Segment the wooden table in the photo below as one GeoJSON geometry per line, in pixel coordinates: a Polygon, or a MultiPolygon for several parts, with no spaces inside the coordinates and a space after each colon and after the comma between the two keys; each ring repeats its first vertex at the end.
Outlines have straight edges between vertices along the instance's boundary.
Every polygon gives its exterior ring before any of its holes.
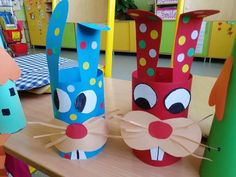
{"type": "MultiPolygon", "coordinates": [[[[49,138],[33,140],[33,135],[37,135],[48,131],[43,128],[36,128],[36,126],[29,126],[17,134],[11,136],[5,145],[6,152],[22,160],[28,164],[33,166],[39,170],[53,177],[60,176],[77,177],[75,176],[88,177],[141,177],[147,176],[150,177],[169,177],[178,175],[180,177],[199,177],[198,172],[200,160],[193,157],[188,157],[171,166],[165,167],[153,167],[145,164],[137,159],[131,152],[122,139],[108,139],[107,145],[103,152],[95,158],[83,161],[72,161],[63,159],[59,156],[54,148],[46,149],[44,148],[45,144],[49,142],[49,138]]],[[[131,110],[131,82],[122,80],[112,79],[105,79],[106,107],[107,111],[119,108],[123,114],[131,110]]],[[[21,94],[21,99],[26,116],[29,121],[48,121],[54,118],[52,110],[51,98],[49,94],[40,95],[36,95],[28,93],[21,94]]],[[[204,116],[215,111],[207,106],[207,99],[211,88],[215,80],[214,78],[201,77],[195,76],[193,82],[193,96],[189,115],[193,117],[204,116]]],[[[109,126],[111,130],[111,134],[119,134],[118,122],[111,122],[109,126]]],[[[198,153],[203,154],[203,149],[199,148],[198,153]]]]}

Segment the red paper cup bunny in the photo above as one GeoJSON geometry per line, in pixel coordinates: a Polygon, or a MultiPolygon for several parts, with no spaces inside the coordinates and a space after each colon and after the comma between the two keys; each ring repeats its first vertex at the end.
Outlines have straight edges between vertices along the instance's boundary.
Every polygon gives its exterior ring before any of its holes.
{"type": "MultiPolygon", "coordinates": [[[[132,109],[145,111],[152,114],[162,120],[183,117],[187,117],[189,105],[191,100],[191,90],[192,76],[190,71],[197,42],[203,18],[218,12],[213,10],[202,10],[185,13],[180,15],[174,48],[173,61],[173,68],[165,68],[157,67],[162,29],[162,21],[160,18],[149,12],[137,10],[129,10],[128,14],[135,20],[136,24],[137,64],[137,70],[132,73],[132,109]]],[[[158,146],[155,148],[140,150],[133,149],[134,154],[141,160],[146,163],[155,166],[166,166],[174,163],[180,159],[165,152],[158,146]]],[[[150,136],[160,139],[165,139],[169,133],[168,128],[158,127],[164,125],[158,124],[154,124],[148,127],[150,136]],[[157,133],[158,129],[162,131],[161,133],[157,133]]]]}

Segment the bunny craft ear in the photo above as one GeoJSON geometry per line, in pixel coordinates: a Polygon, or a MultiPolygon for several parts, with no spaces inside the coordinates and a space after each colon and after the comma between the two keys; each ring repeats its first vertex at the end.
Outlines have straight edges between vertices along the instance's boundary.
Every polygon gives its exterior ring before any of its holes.
{"type": "Polygon", "coordinates": [[[179,20],[175,43],[174,45],[174,49],[173,72],[173,81],[176,82],[187,80],[190,76],[190,71],[192,64],[196,46],[203,18],[214,14],[219,13],[220,12],[216,10],[198,10],[196,11],[188,12],[180,15],[179,20]]]}
{"type": "Polygon", "coordinates": [[[76,37],[78,61],[80,68],[80,75],[82,82],[89,82],[95,79],[96,79],[98,72],[98,63],[100,51],[100,35],[101,31],[106,31],[110,29],[105,25],[97,24],[91,24],[79,23],[77,26],[77,32],[76,37]]]}
{"type": "Polygon", "coordinates": [[[46,51],[48,67],[50,76],[50,80],[51,90],[54,91],[58,84],[58,72],[59,66],[58,68],[59,59],[61,51],[61,44],[67,17],[68,13],[68,1],[66,0],[61,0],[57,5],[52,14],[49,22],[47,34],[46,39],[46,51]]]}
{"type": "Polygon", "coordinates": [[[226,61],[218,78],[215,84],[212,89],[211,93],[209,97],[209,104],[210,106],[214,106],[215,105],[216,110],[215,117],[220,121],[223,119],[225,110],[225,106],[227,98],[228,90],[230,79],[231,72],[233,67],[233,57],[229,57],[226,61]]]}
{"type": "Polygon", "coordinates": [[[104,89],[103,75],[102,71],[98,69],[98,63],[100,48],[100,31],[109,29],[106,25],[78,23],[77,28],[77,50],[79,66],[58,70],[58,65],[61,48],[61,45],[63,33],[65,27],[68,10],[68,0],[62,0],[56,7],[51,17],[49,24],[46,43],[47,45],[47,58],[50,77],[54,113],[56,118],[60,119],[68,123],[82,123],[90,118],[104,113],[104,89]],[[74,120],[75,118],[79,117],[79,119],[74,120]]]}
{"type": "Polygon", "coordinates": [[[156,73],[160,47],[162,28],[162,20],[154,14],[150,12],[139,10],[128,10],[128,15],[129,15],[135,20],[136,24],[136,35],[137,57],[137,61],[138,77],[142,77],[145,80],[149,80],[154,81],[156,77],[157,73],[156,73]]]}
{"type": "Polygon", "coordinates": [[[12,80],[14,81],[20,78],[21,72],[19,67],[16,63],[11,57],[4,49],[0,47],[0,61],[1,65],[0,66],[0,85],[4,85],[8,80],[12,80]]]}

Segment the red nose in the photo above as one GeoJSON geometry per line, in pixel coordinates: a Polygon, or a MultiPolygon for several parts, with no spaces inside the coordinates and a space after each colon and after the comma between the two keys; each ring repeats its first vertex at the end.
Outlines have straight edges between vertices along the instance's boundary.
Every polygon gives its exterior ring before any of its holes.
{"type": "Polygon", "coordinates": [[[173,130],[171,126],[168,124],[160,121],[156,121],[149,124],[149,134],[154,137],[160,139],[164,139],[168,138],[171,134],[173,130]]]}
{"type": "Polygon", "coordinates": [[[83,124],[79,124],[75,123],[77,124],[72,124],[67,126],[66,133],[67,136],[73,139],[80,139],[86,136],[87,134],[87,129],[83,124]]]}

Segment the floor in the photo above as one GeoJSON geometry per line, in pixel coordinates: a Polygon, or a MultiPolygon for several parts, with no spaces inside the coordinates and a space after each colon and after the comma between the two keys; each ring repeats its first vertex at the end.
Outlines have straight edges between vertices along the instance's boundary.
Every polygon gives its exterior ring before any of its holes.
{"type": "MultiPolygon", "coordinates": [[[[112,77],[115,78],[127,80],[131,80],[131,74],[136,68],[136,56],[133,54],[114,54],[113,59],[113,72],[112,77]]],[[[198,61],[194,61],[193,63],[192,70],[192,74],[197,75],[208,76],[217,77],[223,65],[223,62],[216,62],[213,60],[212,62],[206,61],[208,62],[204,62],[203,59],[198,59],[198,61]]],[[[77,60],[77,54],[75,50],[63,50],[61,54],[62,57],[73,59],[77,60]]],[[[158,62],[158,66],[167,67],[170,65],[170,60],[168,56],[161,56],[161,57],[158,62]]],[[[45,49],[39,48],[34,49],[30,50],[30,53],[45,53],[45,49]]],[[[38,171],[31,176],[36,177],[46,177],[48,176],[38,171]]],[[[100,56],[99,64],[103,65],[104,63],[104,56],[103,52],[100,56]]]]}

